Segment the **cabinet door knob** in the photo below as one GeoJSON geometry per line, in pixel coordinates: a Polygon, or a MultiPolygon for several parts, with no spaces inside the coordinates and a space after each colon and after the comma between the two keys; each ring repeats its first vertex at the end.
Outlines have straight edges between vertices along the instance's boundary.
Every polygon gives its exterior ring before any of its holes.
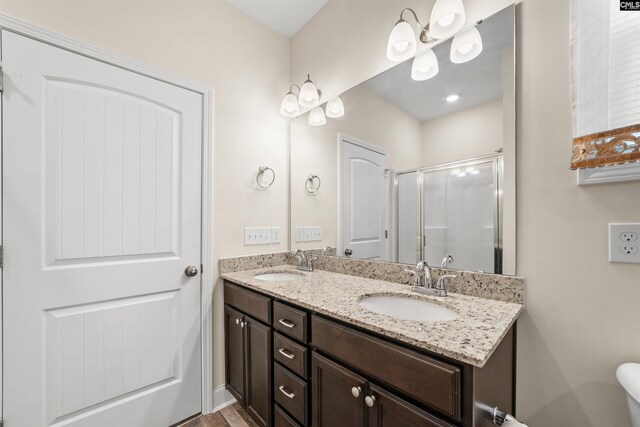
{"type": "Polygon", "coordinates": [[[357,398],[360,396],[361,391],[361,387],[357,386],[359,387],[352,387],[351,392],[354,397],[357,398]]]}
{"type": "Polygon", "coordinates": [[[235,320],[236,325],[237,324],[241,323],[240,322],[240,321],[237,317],[235,320]]]}
{"type": "Polygon", "coordinates": [[[241,328],[245,328],[244,327],[247,322],[241,321],[240,320],[240,324],[241,328]]]}
{"type": "Polygon", "coordinates": [[[369,407],[373,407],[375,403],[375,396],[371,395],[372,396],[366,396],[365,399],[365,404],[369,407]]]}

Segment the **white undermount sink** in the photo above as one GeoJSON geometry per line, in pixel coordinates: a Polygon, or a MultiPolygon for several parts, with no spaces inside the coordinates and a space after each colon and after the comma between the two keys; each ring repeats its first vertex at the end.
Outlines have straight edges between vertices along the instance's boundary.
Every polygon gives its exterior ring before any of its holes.
{"type": "Polygon", "coordinates": [[[459,314],[443,306],[418,299],[401,296],[378,295],[380,296],[369,296],[362,299],[358,302],[361,306],[371,311],[389,316],[394,318],[403,320],[426,321],[444,321],[456,319],[459,314]]]}
{"type": "Polygon", "coordinates": [[[301,273],[289,272],[271,272],[269,273],[264,273],[255,275],[254,278],[258,280],[274,282],[285,282],[300,279],[305,276],[301,273]]]}

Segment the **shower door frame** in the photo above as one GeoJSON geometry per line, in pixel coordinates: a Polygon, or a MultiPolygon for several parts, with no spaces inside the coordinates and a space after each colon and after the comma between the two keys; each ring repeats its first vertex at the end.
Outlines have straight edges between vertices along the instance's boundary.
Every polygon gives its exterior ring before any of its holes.
{"type": "Polygon", "coordinates": [[[493,196],[494,200],[494,270],[494,274],[502,274],[503,266],[503,190],[504,164],[503,153],[497,153],[463,160],[412,169],[395,173],[394,184],[395,224],[394,242],[396,262],[399,258],[399,211],[399,176],[405,174],[416,173],[417,185],[416,189],[418,202],[418,219],[417,228],[420,234],[419,247],[420,259],[425,259],[425,251],[426,237],[424,231],[424,173],[434,172],[489,163],[493,163],[494,192],[493,196]]]}

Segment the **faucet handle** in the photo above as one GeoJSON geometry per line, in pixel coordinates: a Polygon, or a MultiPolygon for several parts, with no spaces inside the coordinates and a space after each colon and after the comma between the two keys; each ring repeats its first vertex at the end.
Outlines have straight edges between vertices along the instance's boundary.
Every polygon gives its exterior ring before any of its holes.
{"type": "Polygon", "coordinates": [[[445,283],[447,279],[452,279],[457,277],[456,275],[446,274],[438,278],[437,282],[436,289],[444,291],[444,293],[445,297],[447,292],[446,289],[446,283],[445,283]]]}
{"type": "Polygon", "coordinates": [[[404,272],[413,274],[413,286],[422,286],[420,274],[416,271],[413,270],[409,268],[405,268],[407,269],[404,269],[404,272]]]}

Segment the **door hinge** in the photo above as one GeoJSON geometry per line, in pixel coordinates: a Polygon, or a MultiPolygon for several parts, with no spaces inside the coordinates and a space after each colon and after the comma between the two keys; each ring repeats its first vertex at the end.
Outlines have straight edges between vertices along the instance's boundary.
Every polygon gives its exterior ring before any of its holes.
{"type": "MultiPolygon", "coordinates": [[[[0,92],[4,91],[3,90],[3,68],[1,62],[0,64],[0,92]]],[[[2,422],[0,419],[0,427],[2,427],[2,422]]]]}
{"type": "MultiPolygon", "coordinates": [[[[389,238],[388,237],[388,230],[385,230],[385,239],[389,238]]],[[[2,427],[1,425],[0,427],[2,427]]]]}
{"type": "MultiPolygon", "coordinates": [[[[4,249],[2,245],[0,245],[0,268],[3,268],[4,266],[4,262],[3,264],[4,258],[4,249]]],[[[0,427],[2,427],[2,420],[0,420],[0,427]]]]}

